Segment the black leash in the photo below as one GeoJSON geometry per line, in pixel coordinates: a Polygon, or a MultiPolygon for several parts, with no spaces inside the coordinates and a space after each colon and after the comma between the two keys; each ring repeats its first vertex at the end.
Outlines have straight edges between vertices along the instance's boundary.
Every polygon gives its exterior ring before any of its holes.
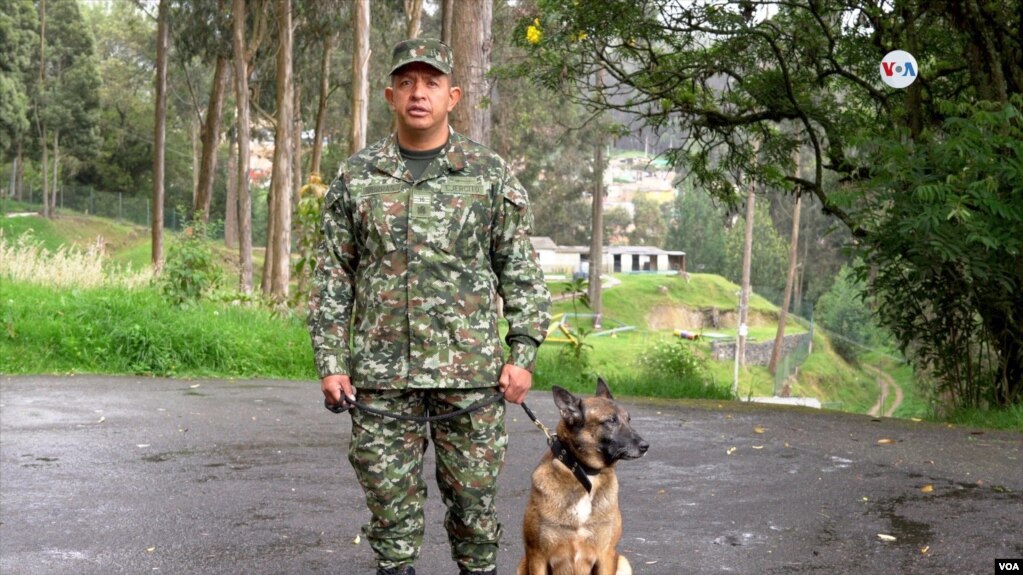
{"type": "MultiPolygon", "coordinates": [[[[432,416],[413,416],[376,409],[351,398],[343,397],[341,402],[332,405],[325,397],[324,405],[327,409],[335,413],[342,413],[353,408],[357,408],[371,414],[398,420],[420,423],[430,423],[454,418],[483,408],[504,399],[503,394],[498,391],[491,396],[458,410],[444,414],[432,416]]],[[[525,403],[521,403],[522,408],[530,419],[545,435],[549,446],[554,457],[568,468],[589,494],[593,486],[586,468],[564,445],[557,436],[552,434],[525,403]]]]}
{"type": "Polygon", "coordinates": [[[448,413],[430,416],[414,416],[398,413],[389,412],[371,407],[352,398],[343,397],[341,402],[332,405],[325,397],[324,402],[325,408],[335,413],[342,413],[354,407],[371,414],[398,420],[420,423],[429,423],[443,421],[473,412],[503,400],[504,396],[498,391],[492,395],[461,409],[448,413]]]}

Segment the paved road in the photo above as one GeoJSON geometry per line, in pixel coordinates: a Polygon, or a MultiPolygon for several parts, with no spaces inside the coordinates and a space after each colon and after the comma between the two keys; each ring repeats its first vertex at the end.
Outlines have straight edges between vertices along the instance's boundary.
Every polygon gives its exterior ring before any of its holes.
{"type": "MultiPolygon", "coordinates": [[[[79,376],[0,379],[0,574],[372,574],[371,552],[365,543],[353,543],[367,514],[345,458],[348,418],[323,410],[316,382],[181,380],[79,376]]],[[[630,555],[637,574],[724,573],[910,573],[991,574],[995,558],[1023,557],[1023,434],[975,431],[941,425],[794,408],[721,402],[659,402],[627,400],[635,426],[653,446],[646,457],[619,467],[625,525],[621,549],[630,555]]],[[[546,444],[517,407],[510,406],[511,449],[502,482],[501,512],[506,532],[499,573],[511,574],[521,553],[520,524],[532,469],[546,444]]],[[[432,482],[426,547],[417,569],[423,575],[454,574],[441,524],[443,510],[432,482]]],[[[543,420],[553,424],[555,410],[548,393],[534,392],[528,402],[543,420]]]]}

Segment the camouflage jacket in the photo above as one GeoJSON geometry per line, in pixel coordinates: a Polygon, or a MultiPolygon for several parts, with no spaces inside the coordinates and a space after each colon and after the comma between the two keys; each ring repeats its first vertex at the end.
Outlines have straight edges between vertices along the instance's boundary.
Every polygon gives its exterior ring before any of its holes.
{"type": "Polygon", "coordinates": [[[487,387],[495,385],[505,362],[531,369],[550,320],[550,295],[528,237],[532,221],[527,194],[501,158],[483,146],[452,131],[447,145],[416,182],[404,165],[394,135],[369,146],[342,164],[325,198],[323,210],[323,240],[318,249],[308,325],[319,375],[350,374],[354,385],[375,389],[487,387]],[[506,360],[498,332],[498,295],[510,328],[506,340],[512,351],[506,360]]]}

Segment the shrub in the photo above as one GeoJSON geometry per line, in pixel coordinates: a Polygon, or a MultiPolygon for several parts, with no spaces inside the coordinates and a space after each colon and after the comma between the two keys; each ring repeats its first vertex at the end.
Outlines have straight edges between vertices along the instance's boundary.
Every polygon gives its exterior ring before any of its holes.
{"type": "Polygon", "coordinates": [[[222,284],[223,280],[223,273],[216,260],[210,241],[211,232],[210,225],[205,223],[197,213],[189,225],[171,246],[158,282],[162,292],[171,302],[180,305],[198,301],[222,284]]]}

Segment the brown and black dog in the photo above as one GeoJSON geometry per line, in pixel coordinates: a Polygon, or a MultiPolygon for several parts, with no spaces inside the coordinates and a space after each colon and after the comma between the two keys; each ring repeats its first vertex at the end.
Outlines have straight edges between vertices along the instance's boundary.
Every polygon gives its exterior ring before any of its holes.
{"type": "Polygon", "coordinates": [[[622,519],[618,502],[618,484],[614,469],[618,460],[640,458],[650,447],[631,426],[629,413],[614,401],[606,382],[599,378],[595,397],[580,398],[557,386],[553,387],[554,402],[562,414],[550,452],[546,454],[532,475],[532,488],[523,523],[525,554],[517,569],[517,575],[632,575],[632,569],[627,559],[617,553],[616,547],[621,535],[622,519]]]}

